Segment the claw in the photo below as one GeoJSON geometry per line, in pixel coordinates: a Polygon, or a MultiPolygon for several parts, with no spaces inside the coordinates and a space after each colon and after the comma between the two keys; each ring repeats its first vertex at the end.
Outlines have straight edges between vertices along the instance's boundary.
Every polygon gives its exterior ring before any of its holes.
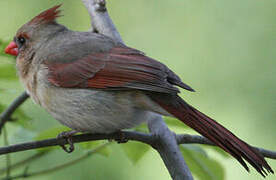
{"type": "Polygon", "coordinates": [[[61,138],[66,139],[66,140],[68,143],[69,144],[69,148],[68,148],[64,145],[60,145],[64,151],[68,153],[72,153],[74,150],[75,149],[74,146],[72,138],[73,135],[77,133],[77,131],[73,130],[70,131],[62,132],[59,134],[58,134],[57,138],[61,138]]]}

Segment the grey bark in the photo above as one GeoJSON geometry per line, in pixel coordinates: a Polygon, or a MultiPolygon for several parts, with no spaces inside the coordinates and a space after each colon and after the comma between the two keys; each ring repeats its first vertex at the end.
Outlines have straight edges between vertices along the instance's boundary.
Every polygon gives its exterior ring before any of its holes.
{"type": "Polygon", "coordinates": [[[106,1],[104,0],[82,0],[82,1],[86,7],[90,15],[91,19],[91,21],[92,31],[97,32],[101,34],[103,34],[113,39],[118,42],[123,44],[123,41],[113,22],[110,17],[107,11],[106,5],[106,1]]]}
{"type": "Polygon", "coordinates": [[[24,92],[14,100],[5,111],[2,112],[0,116],[0,135],[2,130],[2,129],[7,121],[11,120],[11,117],[12,115],[18,107],[26,101],[27,98],[28,100],[29,95],[25,92],[24,92]]]}
{"type": "MultiPolygon", "coordinates": [[[[89,141],[103,140],[120,139],[123,134],[124,140],[128,140],[137,141],[153,146],[155,149],[157,141],[160,141],[160,137],[155,134],[148,134],[139,132],[131,131],[122,131],[121,133],[103,134],[86,134],[71,136],[74,143],[86,142],[89,141]]],[[[4,147],[0,147],[0,155],[4,155],[9,153],[13,153],[40,148],[54,146],[66,145],[69,142],[62,138],[53,138],[51,139],[47,139],[39,141],[35,141],[17,144],[4,147]]],[[[201,136],[195,135],[184,134],[176,135],[177,144],[191,144],[195,143],[197,144],[214,145],[209,140],[201,136]],[[185,141],[181,141],[184,137],[185,141]]],[[[265,157],[272,159],[276,159],[276,151],[267,150],[262,148],[254,147],[257,150],[265,157]]]]}
{"type": "MultiPolygon", "coordinates": [[[[155,148],[159,153],[169,172],[173,180],[192,180],[193,178],[190,171],[183,158],[179,149],[174,135],[168,128],[164,122],[163,123],[162,117],[157,115],[156,118],[149,122],[149,128],[152,133],[158,138],[155,148]]],[[[105,0],[82,0],[88,11],[91,17],[91,21],[92,31],[100,33],[110,37],[120,43],[124,43],[120,35],[110,17],[107,11],[106,4],[105,0]]]]}
{"type": "Polygon", "coordinates": [[[158,151],[168,170],[173,180],[193,180],[193,178],[191,172],[188,167],[180,151],[175,137],[176,137],[174,133],[169,130],[167,126],[164,122],[162,116],[157,116],[156,119],[152,119],[148,124],[150,132],[155,136],[155,141],[153,145],[154,148],[158,151]]]}

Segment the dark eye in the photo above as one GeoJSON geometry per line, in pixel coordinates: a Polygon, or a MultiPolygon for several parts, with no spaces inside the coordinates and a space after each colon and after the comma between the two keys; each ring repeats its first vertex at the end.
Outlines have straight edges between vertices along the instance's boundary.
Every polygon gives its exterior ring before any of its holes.
{"type": "Polygon", "coordinates": [[[18,37],[17,40],[19,47],[19,48],[25,44],[26,40],[24,37],[18,37]]]}

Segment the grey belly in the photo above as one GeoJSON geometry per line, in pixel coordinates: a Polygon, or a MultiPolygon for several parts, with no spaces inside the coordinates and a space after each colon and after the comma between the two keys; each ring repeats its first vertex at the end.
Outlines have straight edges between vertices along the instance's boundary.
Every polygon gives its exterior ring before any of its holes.
{"type": "Polygon", "coordinates": [[[144,110],[137,105],[135,97],[135,92],[101,91],[95,90],[80,89],[48,88],[43,88],[43,90],[41,89],[39,97],[44,99],[41,104],[52,116],[63,124],[78,131],[96,133],[108,133],[117,131],[122,129],[131,128],[152,117],[155,113],[144,110]]]}

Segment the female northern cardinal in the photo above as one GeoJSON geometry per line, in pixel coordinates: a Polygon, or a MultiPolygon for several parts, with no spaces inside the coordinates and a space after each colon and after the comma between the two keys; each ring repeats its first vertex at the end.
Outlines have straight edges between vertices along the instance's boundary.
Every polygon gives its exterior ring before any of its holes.
{"type": "Polygon", "coordinates": [[[179,91],[175,85],[193,92],[193,89],[182,82],[178,76],[163,64],[146,56],[141,52],[114,41],[110,38],[103,35],[91,32],[74,32],[59,24],[55,21],[59,14],[59,5],[43,12],[21,27],[13,40],[6,49],[6,53],[17,56],[16,64],[20,78],[31,98],[38,104],[45,108],[52,116],[63,124],[77,131],[96,133],[109,133],[132,127],[159,114],[167,116],[173,116],[197,131],[237,159],[245,168],[249,170],[243,159],[249,162],[263,176],[267,174],[265,170],[274,173],[261,154],[221,125],[189,105],[177,95],[179,91]]]}

